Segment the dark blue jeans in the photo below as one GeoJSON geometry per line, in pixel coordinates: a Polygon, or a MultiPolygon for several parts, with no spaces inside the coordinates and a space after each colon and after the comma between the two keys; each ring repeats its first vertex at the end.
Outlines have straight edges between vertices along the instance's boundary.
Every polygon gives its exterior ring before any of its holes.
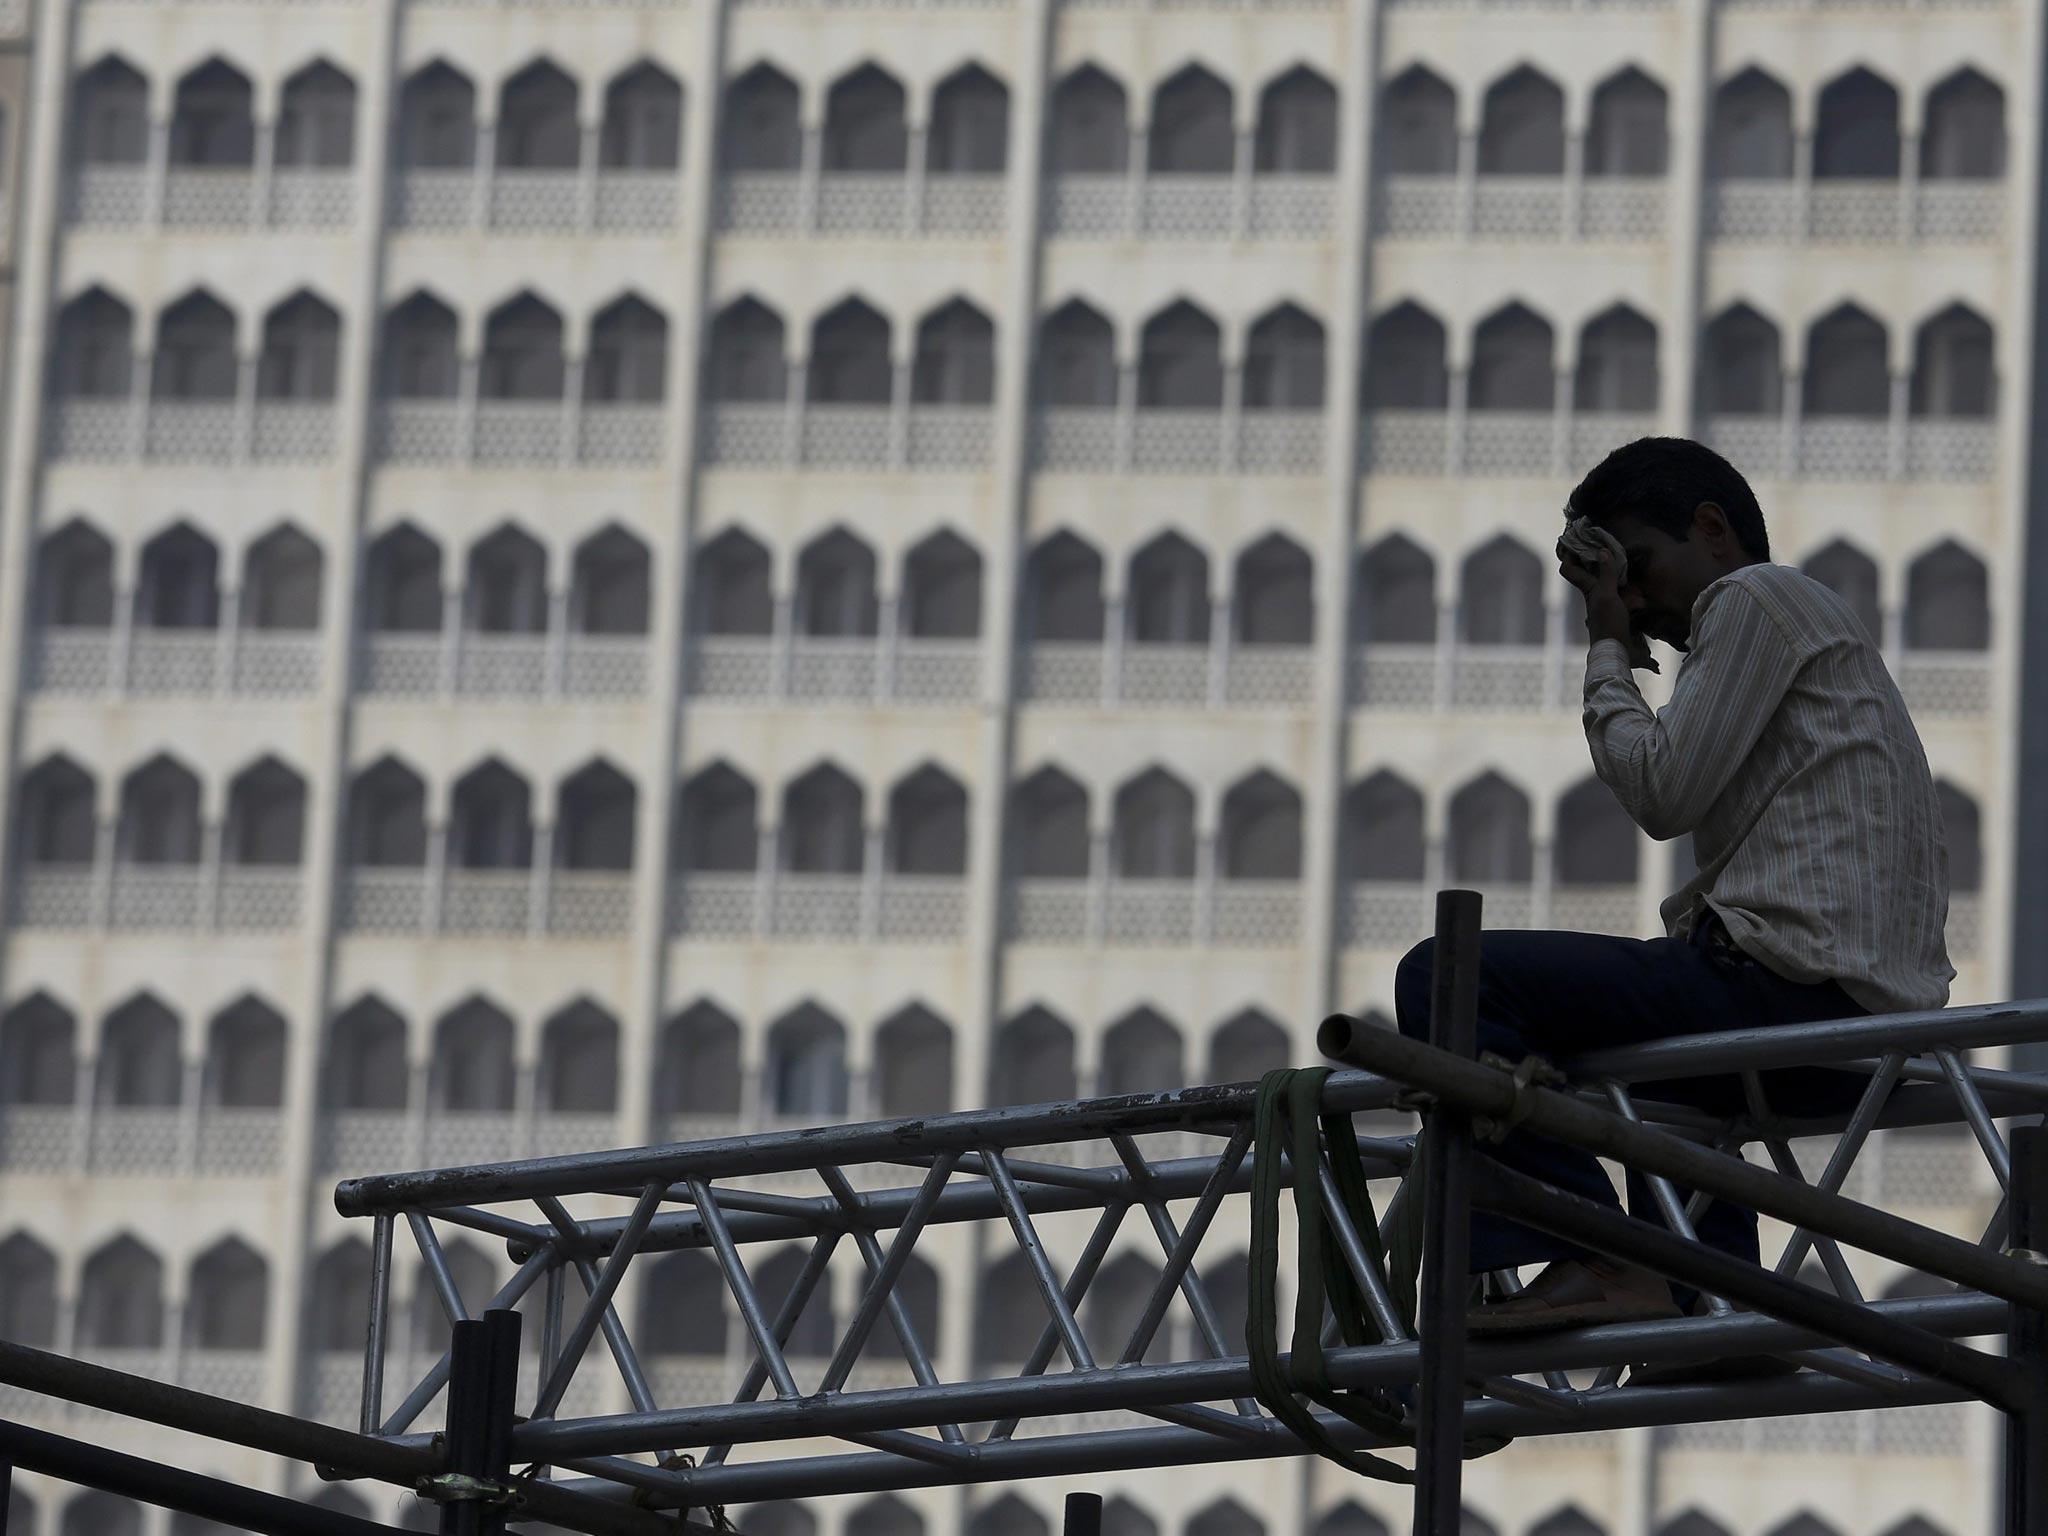
{"type": "MultiPolygon", "coordinates": [[[[1689,938],[1647,940],[1556,930],[1483,930],[1477,1004],[1478,1048],[1517,1061],[1531,1052],[1554,1060],[1581,1051],[1730,1028],[1861,1016],[1867,1013],[1832,980],[1814,984],[1788,982],[1729,944],[1717,918],[1709,914],[1689,938]]],[[[1618,1203],[1611,1183],[1593,1154],[1518,1130],[1495,1145],[1480,1142],[1480,1152],[1552,1185],[1614,1207],[1618,1203]]],[[[1578,1246],[1490,1212],[1474,1212],[1470,1264],[1474,1273],[1583,1255],[1578,1246]]],[[[1855,1076],[1819,1067],[1766,1072],[1762,1080],[1772,1110],[1791,1115],[1842,1113],[1852,1107],[1862,1087],[1855,1076]]],[[[1737,1113],[1744,1105],[1739,1077],[1728,1075],[1638,1084],[1631,1090],[1638,1099],[1683,1103],[1718,1114],[1737,1113]]],[[[1410,950],[1398,967],[1395,986],[1398,1027],[1406,1037],[1427,1039],[1433,939],[1410,950]]],[[[1694,1225],[1703,1243],[1754,1262],[1758,1256],[1757,1215],[1723,1200],[1710,1202],[1694,1225]]],[[[1632,1170],[1626,1175],[1630,1214],[1663,1224],[1646,1180],[1632,1170]]]]}

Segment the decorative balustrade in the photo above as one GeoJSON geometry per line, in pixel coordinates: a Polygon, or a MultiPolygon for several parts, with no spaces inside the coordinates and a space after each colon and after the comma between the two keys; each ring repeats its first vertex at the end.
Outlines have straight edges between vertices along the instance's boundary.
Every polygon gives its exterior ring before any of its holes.
{"type": "Polygon", "coordinates": [[[1556,241],[1564,236],[1565,190],[1561,177],[1484,175],[1475,178],[1471,191],[1471,228],[1474,239],[1520,242],[1556,241]]]}
{"type": "Polygon", "coordinates": [[[672,937],[718,940],[780,939],[801,942],[855,942],[868,935],[883,943],[954,944],[964,937],[965,877],[885,873],[871,881],[859,874],[824,874],[778,870],[765,880],[760,872],[687,871],[672,878],[668,906],[668,931],[672,937]]]}
{"type": "Polygon", "coordinates": [[[1995,476],[1997,446],[1996,426],[1992,420],[1915,418],[1908,421],[1904,473],[1907,480],[1933,482],[1987,482],[1995,476]]]}
{"type": "Polygon", "coordinates": [[[552,937],[567,938],[615,939],[629,934],[631,924],[632,886],[629,872],[552,870],[548,893],[547,930],[552,937]]]}
{"type": "Polygon", "coordinates": [[[1118,703],[1142,706],[1206,706],[1209,696],[1210,647],[1205,644],[1127,642],[1122,650],[1122,666],[1115,698],[1118,703]]]}
{"type": "Polygon", "coordinates": [[[471,462],[479,466],[542,467],[559,464],[563,456],[564,403],[559,399],[541,400],[484,399],[477,403],[470,454],[471,462]]]}
{"type": "Polygon", "coordinates": [[[1549,475],[1557,471],[1557,415],[1551,411],[1475,410],[1466,415],[1462,465],[1469,476],[1549,475]]]}
{"type": "Polygon", "coordinates": [[[1213,475],[1220,470],[1223,445],[1223,415],[1220,410],[1153,407],[1137,409],[1131,422],[1131,469],[1136,472],[1213,475]]]}
{"type": "Polygon", "coordinates": [[[196,1116],[177,1106],[94,1105],[85,1108],[69,1105],[0,1105],[0,1166],[13,1173],[77,1173],[81,1116],[88,1120],[87,1155],[90,1172],[164,1174],[186,1167],[186,1126],[196,1133],[189,1148],[192,1172],[205,1177],[273,1177],[283,1172],[283,1115],[277,1108],[200,1105],[196,1116]]]}
{"type": "Polygon", "coordinates": [[[373,457],[388,463],[449,463],[465,456],[463,438],[463,411],[459,402],[451,398],[389,398],[378,401],[374,412],[373,457]]]}
{"type": "Polygon", "coordinates": [[[1986,651],[1906,650],[1893,659],[1897,682],[1911,712],[1917,716],[1988,715],[1991,707],[1991,657],[1986,651]]]}
{"type": "Polygon", "coordinates": [[[790,406],[781,402],[768,403],[714,401],[705,407],[698,449],[706,465],[784,468],[790,464],[790,406]]]}
{"type": "Polygon", "coordinates": [[[910,467],[922,469],[983,469],[990,464],[993,452],[994,412],[989,406],[918,404],[909,409],[906,461],[910,467]]]}
{"type": "Polygon", "coordinates": [[[1112,688],[1105,692],[1105,647],[1098,642],[1036,641],[1020,651],[1019,696],[1030,702],[1098,706],[1107,702],[1154,707],[1305,708],[1313,703],[1313,656],[1308,646],[1268,644],[1232,644],[1225,650],[1220,675],[1215,669],[1216,656],[1210,645],[1130,642],[1121,647],[1121,668],[1112,688]]]}
{"type": "Polygon", "coordinates": [[[1000,238],[1007,226],[1007,181],[1000,175],[958,173],[928,174],[922,189],[921,233],[928,236],[1000,238]]]}
{"type": "Polygon", "coordinates": [[[1889,243],[1901,241],[1967,244],[1993,242],[2004,237],[2008,193],[1999,180],[1928,180],[1908,189],[1895,179],[1825,179],[1815,180],[1802,198],[1800,184],[1790,179],[1726,179],[1707,183],[1705,230],[1708,239],[1728,243],[1889,243]]]}
{"type": "Polygon", "coordinates": [[[582,223],[582,182],[579,172],[499,167],[489,181],[489,224],[493,231],[515,234],[572,232],[582,223]]]}
{"type": "Polygon", "coordinates": [[[22,929],[81,930],[95,926],[98,918],[95,875],[91,864],[49,864],[23,863],[12,880],[10,925],[22,929]]]}
{"type": "Polygon", "coordinates": [[[133,460],[138,450],[138,404],[127,398],[59,397],[52,400],[45,418],[45,455],[52,460],[79,463],[115,463],[133,460]]]}
{"type": "Polygon", "coordinates": [[[667,413],[660,404],[586,401],[583,405],[575,454],[581,463],[592,465],[658,465],[668,447],[667,413]]]}
{"type": "Polygon", "coordinates": [[[219,465],[230,463],[235,458],[238,408],[233,399],[195,400],[152,398],[146,412],[145,453],[150,460],[170,463],[219,465]]]}
{"type": "Polygon", "coordinates": [[[1232,235],[1236,217],[1236,188],[1232,176],[1182,173],[1158,173],[1144,177],[1139,205],[1142,227],[1132,233],[1159,239],[1223,239],[1232,235]]]}
{"type": "Polygon", "coordinates": [[[345,872],[337,914],[337,926],[345,931],[369,935],[510,937],[541,933],[553,938],[610,940],[628,935],[631,926],[632,882],[629,871],[450,868],[436,902],[431,900],[430,875],[419,866],[379,867],[354,866],[345,872]],[[535,908],[536,885],[544,893],[545,907],[535,908]],[[537,909],[543,921],[533,922],[537,909]]]}
{"type": "Polygon", "coordinates": [[[253,413],[249,457],[265,463],[315,463],[330,460],[335,452],[336,407],[331,400],[308,400],[259,399],[253,413]]]}
{"type": "Polygon", "coordinates": [[[528,932],[533,878],[531,870],[519,869],[455,869],[447,872],[441,903],[440,932],[455,935],[516,935],[528,932]]]}
{"type": "Polygon", "coordinates": [[[166,227],[199,230],[247,228],[255,211],[253,174],[247,167],[172,166],[166,175],[163,190],[162,221],[166,227]]]}
{"type": "Polygon", "coordinates": [[[1891,425],[1885,418],[1809,417],[1803,419],[1797,441],[1799,472],[1803,477],[1816,480],[1873,481],[1887,479],[1890,462],[1891,425]]]}
{"type": "Polygon", "coordinates": [[[424,930],[427,913],[426,871],[414,866],[386,867],[353,866],[345,872],[337,913],[337,926],[344,930],[365,934],[418,934],[424,930]]]}
{"type": "Polygon", "coordinates": [[[414,231],[466,229],[472,225],[476,216],[477,173],[471,168],[442,169],[404,168],[391,177],[387,218],[393,228],[414,231]]]}
{"type": "Polygon", "coordinates": [[[347,168],[280,167],[273,172],[267,221],[273,226],[330,229],[351,225],[355,215],[356,172],[347,168]]]}
{"type": "Polygon", "coordinates": [[[1786,432],[1783,418],[1775,415],[1752,414],[1736,415],[1714,415],[1705,421],[1703,435],[1706,442],[1747,475],[1775,477],[1784,472],[1786,432]]]}
{"type": "Polygon", "coordinates": [[[1543,670],[1546,653],[1541,645],[1511,644],[1485,644],[1464,642],[1454,647],[1450,658],[1451,674],[1450,706],[1454,709],[1481,712],[1525,712],[1539,710],[1544,706],[1543,670]]]}
{"type": "Polygon", "coordinates": [[[667,910],[669,935],[713,939],[750,939],[758,929],[757,906],[760,882],[756,874],[694,871],[671,880],[667,910]]]}
{"type": "Polygon", "coordinates": [[[1381,409],[1367,412],[1362,425],[1365,469],[1368,474],[1435,477],[1447,474],[1450,418],[1446,411],[1381,409]]]}
{"type": "Polygon", "coordinates": [[[143,164],[113,164],[95,163],[78,166],[71,175],[67,213],[69,222],[78,227],[127,228],[141,223],[148,200],[148,171],[143,164]]]}
{"type": "Polygon", "coordinates": [[[1031,424],[1032,462],[1035,469],[1054,472],[1107,472],[1117,467],[1117,412],[1111,408],[1048,407],[1034,412],[1031,424]]]}
{"type": "Polygon", "coordinates": [[[277,1108],[204,1106],[199,1120],[195,1167],[201,1175],[271,1177],[283,1173],[283,1116],[277,1108]]]}
{"type": "Polygon", "coordinates": [[[358,647],[356,662],[356,686],[362,693],[419,697],[436,695],[443,689],[445,642],[439,633],[374,631],[364,636],[358,647]]]}
{"type": "Polygon", "coordinates": [[[1431,932],[1433,902],[1422,881],[1351,881],[1341,888],[1337,905],[1338,942],[1342,947],[1405,951],[1431,932]]]}
{"type": "Polygon", "coordinates": [[[517,1116],[509,1110],[435,1108],[425,1121],[425,1161],[432,1166],[454,1166],[505,1160],[517,1156],[517,1116]]]}
{"type": "Polygon", "coordinates": [[[1327,422],[1322,412],[1268,409],[1247,410],[1239,420],[1234,469],[1241,473],[1316,476],[1323,472],[1327,422]]]}
{"type": "Polygon", "coordinates": [[[809,468],[876,470],[889,468],[891,460],[891,408],[885,405],[840,404],[807,402],[801,414],[800,463],[809,468]]]}
{"type": "Polygon", "coordinates": [[[549,639],[544,634],[464,633],[459,640],[456,685],[459,694],[479,698],[528,698],[540,696],[545,688],[549,639]]]}
{"type": "Polygon", "coordinates": [[[1273,881],[1225,878],[1214,885],[1208,942],[1223,948],[1292,948],[1301,942],[1302,903],[1298,880],[1273,881]]]}
{"type": "Polygon", "coordinates": [[[74,1105],[0,1104],[0,1166],[13,1173],[63,1173],[73,1171],[76,1159],[78,1112],[74,1105]]]}
{"type": "Polygon", "coordinates": [[[562,693],[568,697],[594,699],[632,699],[645,695],[648,681],[649,644],[645,636],[569,635],[563,660],[562,693]]]}
{"type": "Polygon", "coordinates": [[[199,864],[140,865],[117,862],[113,867],[110,923],[113,928],[141,930],[191,929],[200,923],[202,876],[199,864]]]}
{"type": "Polygon", "coordinates": [[[600,232],[649,232],[670,230],[677,222],[679,210],[679,180],[675,170],[638,170],[605,168],[597,176],[593,214],[593,227],[600,232]]]}
{"type": "Polygon", "coordinates": [[[863,877],[859,875],[809,874],[778,872],[773,884],[770,931],[773,937],[801,940],[852,940],[861,937],[863,877]]]}
{"type": "Polygon", "coordinates": [[[100,1104],[91,1111],[88,1164],[91,1172],[111,1174],[162,1174],[179,1168],[185,1115],[178,1106],[133,1106],[100,1104]]]}
{"type": "Polygon", "coordinates": [[[800,226],[800,176],[794,172],[749,172],[720,176],[714,193],[714,223],[721,233],[787,236],[797,234],[800,226]]]}
{"type": "Polygon", "coordinates": [[[1197,885],[1192,879],[1113,879],[1104,886],[1103,942],[1112,946],[1186,946],[1195,941],[1197,885]]]}
{"type": "MultiPolygon", "coordinates": [[[[141,627],[131,632],[124,674],[128,693],[145,696],[200,696],[226,691],[242,696],[283,698],[307,695],[319,687],[321,641],[317,632],[238,630],[224,637],[219,630],[170,630],[141,627]]],[[[52,627],[33,632],[27,685],[32,692],[70,694],[108,692],[117,673],[113,651],[117,632],[108,628],[52,627]]]]}
{"type": "Polygon", "coordinates": [[[877,932],[882,942],[921,944],[953,944],[963,939],[965,927],[965,880],[956,876],[889,875],[881,884],[877,932]]]}
{"type": "Polygon", "coordinates": [[[1024,878],[1008,881],[1003,892],[1002,929],[1006,943],[1078,946],[1089,942],[1091,899],[1090,883],[1085,879],[1024,878]]]}
{"type": "Polygon", "coordinates": [[[699,635],[690,645],[689,690],[695,697],[763,702],[867,702],[946,706],[972,703],[979,695],[980,642],[877,636],[791,636],[784,665],[777,666],[777,643],[769,637],[699,635]]]}
{"type": "Polygon", "coordinates": [[[1635,884],[1559,884],[1550,891],[1547,926],[1558,928],[1628,937],[1641,937],[1639,890],[1635,884]]]}
{"type": "MultiPolygon", "coordinates": [[[[418,1161],[418,1151],[411,1146],[412,1120],[403,1108],[389,1109],[333,1109],[320,1116],[316,1132],[315,1165],[321,1172],[359,1172],[408,1166],[418,1161]]],[[[352,1359],[359,1369],[362,1358],[359,1351],[352,1359]]]]}
{"type": "Polygon", "coordinates": [[[1569,456],[1569,471],[1577,476],[1589,470],[1614,449],[1628,442],[1657,432],[1657,420],[1654,415],[1618,412],[1580,412],[1572,417],[1569,456]]]}

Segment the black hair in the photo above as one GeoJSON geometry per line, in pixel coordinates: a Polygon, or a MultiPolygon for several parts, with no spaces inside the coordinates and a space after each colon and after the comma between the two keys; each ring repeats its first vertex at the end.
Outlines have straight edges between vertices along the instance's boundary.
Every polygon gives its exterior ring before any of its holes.
{"type": "Polygon", "coordinates": [[[1613,450],[1581,480],[1569,496],[1566,519],[1584,515],[1603,527],[1614,516],[1629,515],[1681,542],[1688,537],[1694,512],[1701,502],[1712,502],[1721,509],[1743,550],[1754,560],[1770,559],[1769,539],[1762,512],[1749,482],[1726,458],[1700,442],[1678,437],[1642,437],[1613,450]]]}

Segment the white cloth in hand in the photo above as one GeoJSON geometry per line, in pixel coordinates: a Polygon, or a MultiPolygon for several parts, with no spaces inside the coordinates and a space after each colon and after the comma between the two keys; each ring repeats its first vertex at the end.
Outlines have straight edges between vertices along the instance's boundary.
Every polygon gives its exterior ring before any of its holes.
{"type": "MultiPolygon", "coordinates": [[[[1590,518],[1582,515],[1570,518],[1557,543],[1556,552],[1560,560],[1575,563],[1597,573],[1600,567],[1600,556],[1603,551],[1612,556],[1617,587],[1627,580],[1627,556],[1619,542],[1609,531],[1594,524],[1590,518]]],[[[1632,666],[1661,674],[1660,665],[1650,652],[1647,637],[1634,631],[1626,643],[1632,666]]]]}

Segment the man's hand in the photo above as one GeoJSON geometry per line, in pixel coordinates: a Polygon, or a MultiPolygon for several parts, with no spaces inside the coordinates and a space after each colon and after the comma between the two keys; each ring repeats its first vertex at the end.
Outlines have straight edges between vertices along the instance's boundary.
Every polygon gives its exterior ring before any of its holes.
{"type": "Polygon", "coordinates": [[[1658,673],[1661,669],[1649,650],[1648,639],[1633,627],[1627,605],[1620,595],[1613,555],[1602,550],[1597,570],[1572,559],[1560,560],[1560,573],[1585,596],[1588,646],[1604,639],[1616,639],[1625,645],[1632,667],[1658,673]]]}

